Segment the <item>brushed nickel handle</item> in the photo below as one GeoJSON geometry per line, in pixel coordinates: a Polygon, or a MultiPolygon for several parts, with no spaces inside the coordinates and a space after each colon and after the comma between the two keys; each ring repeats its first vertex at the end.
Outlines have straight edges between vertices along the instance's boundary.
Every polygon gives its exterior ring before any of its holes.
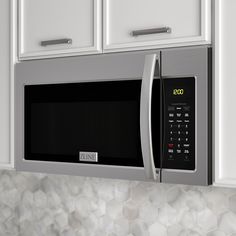
{"type": "Polygon", "coordinates": [[[171,33],[171,28],[169,27],[163,27],[159,28],[154,28],[150,29],[138,30],[132,31],[131,35],[135,37],[138,36],[144,35],[155,34],[167,33],[171,33]]]}
{"type": "Polygon", "coordinates": [[[158,59],[156,54],[146,55],[145,59],[144,70],[143,74],[141,91],[140,108],[140,126],[141,142],[141,146],[144,165],[144,169],[145,173],[147,179],[156,181],[160,182],[160,171],[156,170],[154,161],[153,152],[152,142],[151,121],[151,108],[152,88],[155,68],[157,63],[159,64],[157,60],[158,59]]]}
{"type": "Polygon", "coordinates": [[[46,46],[56,45],[61,44],[72,44],[72,39],[68,38],[62,38],[64,39],[59,39],[51,40],[41,41],[41,46],[45,47],[46,46]]]}

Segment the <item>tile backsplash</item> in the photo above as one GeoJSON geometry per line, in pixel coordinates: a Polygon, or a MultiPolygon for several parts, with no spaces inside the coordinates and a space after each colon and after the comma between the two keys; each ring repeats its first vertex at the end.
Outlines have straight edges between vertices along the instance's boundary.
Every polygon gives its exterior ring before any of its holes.
{"type": "Polygon", "coordinates": [[[201,235],[214,236],[236,236],[236,189],[159,184],[140,182],[79,177],[24,173],[4,170],[0,172],[0,236],[102,236],[197,236],[201,235]]]}

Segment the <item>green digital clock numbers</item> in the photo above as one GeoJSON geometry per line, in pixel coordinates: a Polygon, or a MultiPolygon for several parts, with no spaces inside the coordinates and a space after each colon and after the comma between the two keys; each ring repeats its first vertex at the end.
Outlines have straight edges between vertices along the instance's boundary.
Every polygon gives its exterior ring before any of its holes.
{"type": "Polygon", "coordinates": [[[181,89],[173,89],[173,95],[183,95],[184,93],[184,89],[180,88],[181,89]]]}

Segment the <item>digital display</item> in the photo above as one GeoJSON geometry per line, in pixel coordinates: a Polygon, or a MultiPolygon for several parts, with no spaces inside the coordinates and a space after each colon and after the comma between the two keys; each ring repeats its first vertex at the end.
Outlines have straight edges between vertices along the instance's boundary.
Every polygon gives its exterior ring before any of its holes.
{"type": "Polygon", "coordinates": [[[185,90],[182,88],[177,88],[173,89],[173,95],[184,95],[185,90]]]}

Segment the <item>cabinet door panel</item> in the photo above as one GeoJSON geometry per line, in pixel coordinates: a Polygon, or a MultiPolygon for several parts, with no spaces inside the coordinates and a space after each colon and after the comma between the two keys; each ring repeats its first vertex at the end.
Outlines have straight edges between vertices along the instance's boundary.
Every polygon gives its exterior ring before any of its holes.
{"type": "Polygon", "coordinates": [[[159,45],[184,43],[182,44],[197,42],[210,40],[206,31],[209,24],[208,20],[210,8],[210,0],[177,0],[179,1],[168,0],[104,0],[104,48],[108,50],[111,49],[142,47],[156,47],[159,45]],[[134,36],[133,31],[139,30],[146,30],[143,32],[141,31],[139,36],[134,36]],[[167,32],[162,33],[164,27],[168,27],[167,32]]]}
{"type": "Polygon", "coordinates": [[[26,57],[51,56],[61,54],[74,53],[81,54],[88,53],[93,53],[100,50],[100,31],[99,26],[101,16],[100,15],[100,0],[20,0],[20,20],[20,57],[26,57]],[[41,45],[41,43],[47,41],[51,45],[41,45]],[[66,42],[60,41],[62,39],[70,39],[66,42]]]}

